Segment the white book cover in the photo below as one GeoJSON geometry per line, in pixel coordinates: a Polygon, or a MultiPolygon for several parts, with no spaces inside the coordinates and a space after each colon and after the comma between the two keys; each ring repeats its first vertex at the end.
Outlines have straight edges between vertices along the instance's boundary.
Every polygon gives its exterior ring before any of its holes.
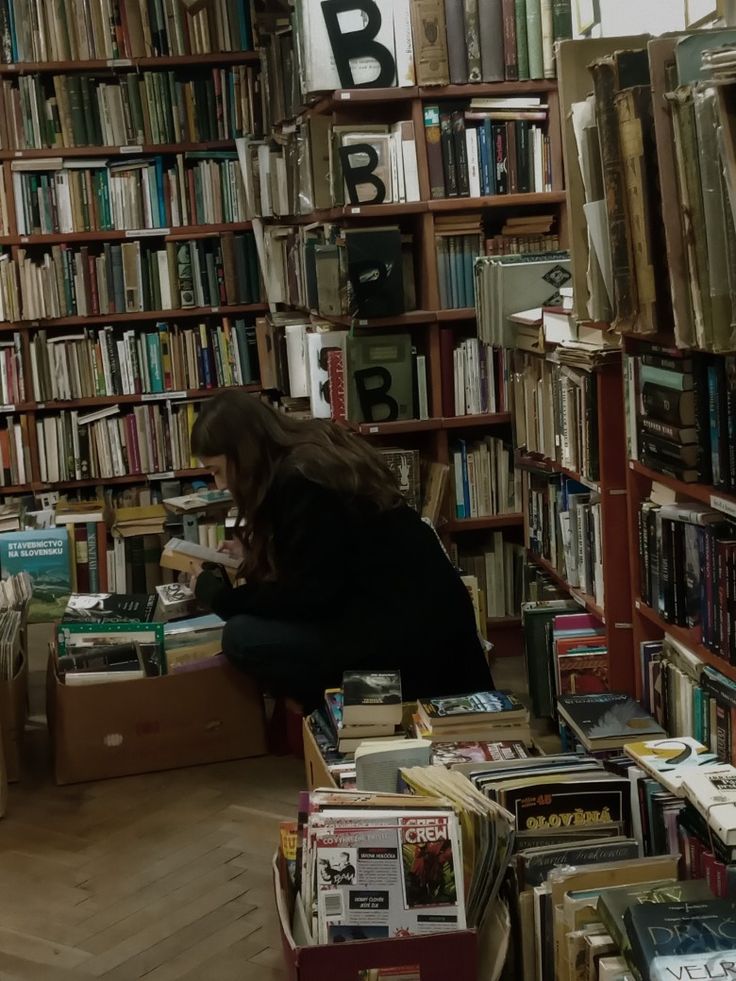
{"type": "MultiPolygon", "coordinates": [[[[347,87],[342,85],[327,28],[322,0],[302,0],[303,31],[302,37],[306,93],[335,90],[347,87]]],[[[394,63],[394,23],[393,0],[374,0],[382,22],[373,41],[386,49],[394,63]]],[[[365,85],[374,82],[380,74],[380,66],[374,57],[361,57],[350,62],[354,85],[365,85]]],[[[365,26],[365,14],[355,7],[339,15],[340,30],[345,34],[362,31],[365,26]]],[[[394,72],[389,85],[395,85],[396,76],[394,72]]]]}
{"type": "Polygon", "coordinates": [[[415,133],[412,120],[401,122],[402,134],[402,149],[406,202],[417,202],[421,200],[421,195],[419,183],[415,133]]]}
{"type": "Polygon", "coordinates": [[[307,323],[300,324],[286,324],[285,329],[286,346],[290,395],[295,398],[309,396],[309,376],[307,368],[307,323]]]}
{"type": "Polygon", "coordinates": [[[679,797],[685,796],[683,782],[686,776],[717,767],[723,766],[708,748],[690,736],[679,736],[665,739],[628,743],[624,748],[626,754],[651,776],[658,780],[669,791],[679,797]]]}
{"type": "Polygon", "coordinates": [[[465,132],[469,181],[469,190],[471,198],[481,197],[480,172],[477,133],[477,128],[469,126],[465,132]]]}
{"type": "Polygon", "coordinates": [[[429,418],[427,371],[426,355],[418,355],[416,361],[417,379],[419,410],[419,419],[424,420],[429,418]]]}
{"type": "Polygon", "coordinates": [[[703,770],[697,770],[683,776],[682,785],[685,795],[707,821],[720,840],[729,847],[736,843],[736,768],[728,763],[703,770]]]}
{"type": "Polygon", "coordinates": [[[270,173],[271,157],[269,145],[262,144],[258,146],[258,158],[260,189],[261,216],[273,216],[273,211],[271,200],[271,190],[270,173]]]}
{"type": "Polygon", "coordinates": [[[411,0],[393,0],[393,19],[397,81],[397,85],[401,87],[411,87],[416,85],[416,78],[411,21],[411,0]]]}

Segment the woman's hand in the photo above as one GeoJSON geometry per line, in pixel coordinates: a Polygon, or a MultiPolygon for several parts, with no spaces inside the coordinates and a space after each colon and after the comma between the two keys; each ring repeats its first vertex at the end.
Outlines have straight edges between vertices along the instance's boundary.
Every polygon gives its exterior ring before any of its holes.
{"type": "Polygon", "coordinates": [[[217,551],[227,554],[232,558],[241,561],[244,556],[243,544],[237,539],[223,540],[218,546],[217,551]]]}
{"type": "Polygon", "coordinates": [[[189,587],[193,593],[196,593],[196,588],[197,580],[203,569],[202,563],[197,561],[192,561],[191,566],[191,571],[189,579],[189,587]]]}

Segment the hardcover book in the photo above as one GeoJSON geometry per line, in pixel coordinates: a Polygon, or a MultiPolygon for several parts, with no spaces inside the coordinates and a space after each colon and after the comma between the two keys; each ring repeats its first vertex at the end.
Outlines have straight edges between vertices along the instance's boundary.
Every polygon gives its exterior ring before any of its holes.
{"type": "Polygon", "coordinates": [[[624,921],[631,948],[631,957],[644,981],[669,981],[673,978],[727,978],[736,955],[736,902],[715,899],[710,901],[634,905],[625,911],[624,921]]]}
{"type": "Polygon", "coordinates": [[[585,748],[590,751],[622,747],[626,742],[640,741],[642,736],[663,738],[667,735],[660,725],[633,699],[625,694],[603,692],[595,694],[565,695],[558,700],[558,711],[560,716],[571,728],[585,748]]]}
{"type": "Polygon", "coordinates": [[[718,757],[704,745],[691,737],[683,736],[657,740],[627,743],[624,748],[626,754],[632,758],[636,764],[661,783],[668,790],[677,796],[684,797],[683,779],[689,773],[696,772],[696,768],[708,768],[718,763],[718,757]]]}
{"type": "Polygon", "coordinates": [[[528,717],[527,711],[515,696],[503,692],[490,691],[450,697],[440,697],[418,701],[419,714],[434,731],[460,724],[483,722],[498,719],[499,723],[517,719],[525,721],[528,717]]]}

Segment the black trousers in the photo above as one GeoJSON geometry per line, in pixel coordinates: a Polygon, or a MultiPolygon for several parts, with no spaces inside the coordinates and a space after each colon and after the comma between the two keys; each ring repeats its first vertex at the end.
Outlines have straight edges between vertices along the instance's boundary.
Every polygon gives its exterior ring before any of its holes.
{"type": "Polygon", "coordinates": [[[290,697],[301,703],[308,712],[319,706],[323,699],[325,688],[341,686],[343,666],[335,664],[321,629],[313,624],[272,620],[249,615],[239,615],[227,621],[223,633],[223,652],[232,664],[254,679],[271,695],[290,697]]]}

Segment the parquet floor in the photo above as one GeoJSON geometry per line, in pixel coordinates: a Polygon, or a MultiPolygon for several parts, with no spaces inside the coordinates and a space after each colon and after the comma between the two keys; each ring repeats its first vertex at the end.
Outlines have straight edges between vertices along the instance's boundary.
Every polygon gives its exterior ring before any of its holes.
{"type": "Polygon", "coordinates": [[[270,859],[276,846],[278,820],[294,816],[296,793],[302,786],[301,764],[293,759],[264,758],[57,789],[39,766],[34,772],[43,774],[11,788],[8,813],[0,823],[0,981],[73,981],[89,978],[205,981],[276,981],[284,977],[270,875],[270,859]]]}
{"type": "Polygon", "coordinates": [[[281,950],[271,883],[270,862],[278,840],[278,821],[295,817],[297,792],[303,787],[303,764],[294,758],[264,758],[59,788],[51,780],[43,712],[43,675],[46,637],[40,634],[31,650],[31,730],[26,734],[23,782],[11,786],[7,814],[0,822],[0,981],[80,981],[91,978],[125,981],[142,978],[148,981],[282,981],[281,950]]]}

